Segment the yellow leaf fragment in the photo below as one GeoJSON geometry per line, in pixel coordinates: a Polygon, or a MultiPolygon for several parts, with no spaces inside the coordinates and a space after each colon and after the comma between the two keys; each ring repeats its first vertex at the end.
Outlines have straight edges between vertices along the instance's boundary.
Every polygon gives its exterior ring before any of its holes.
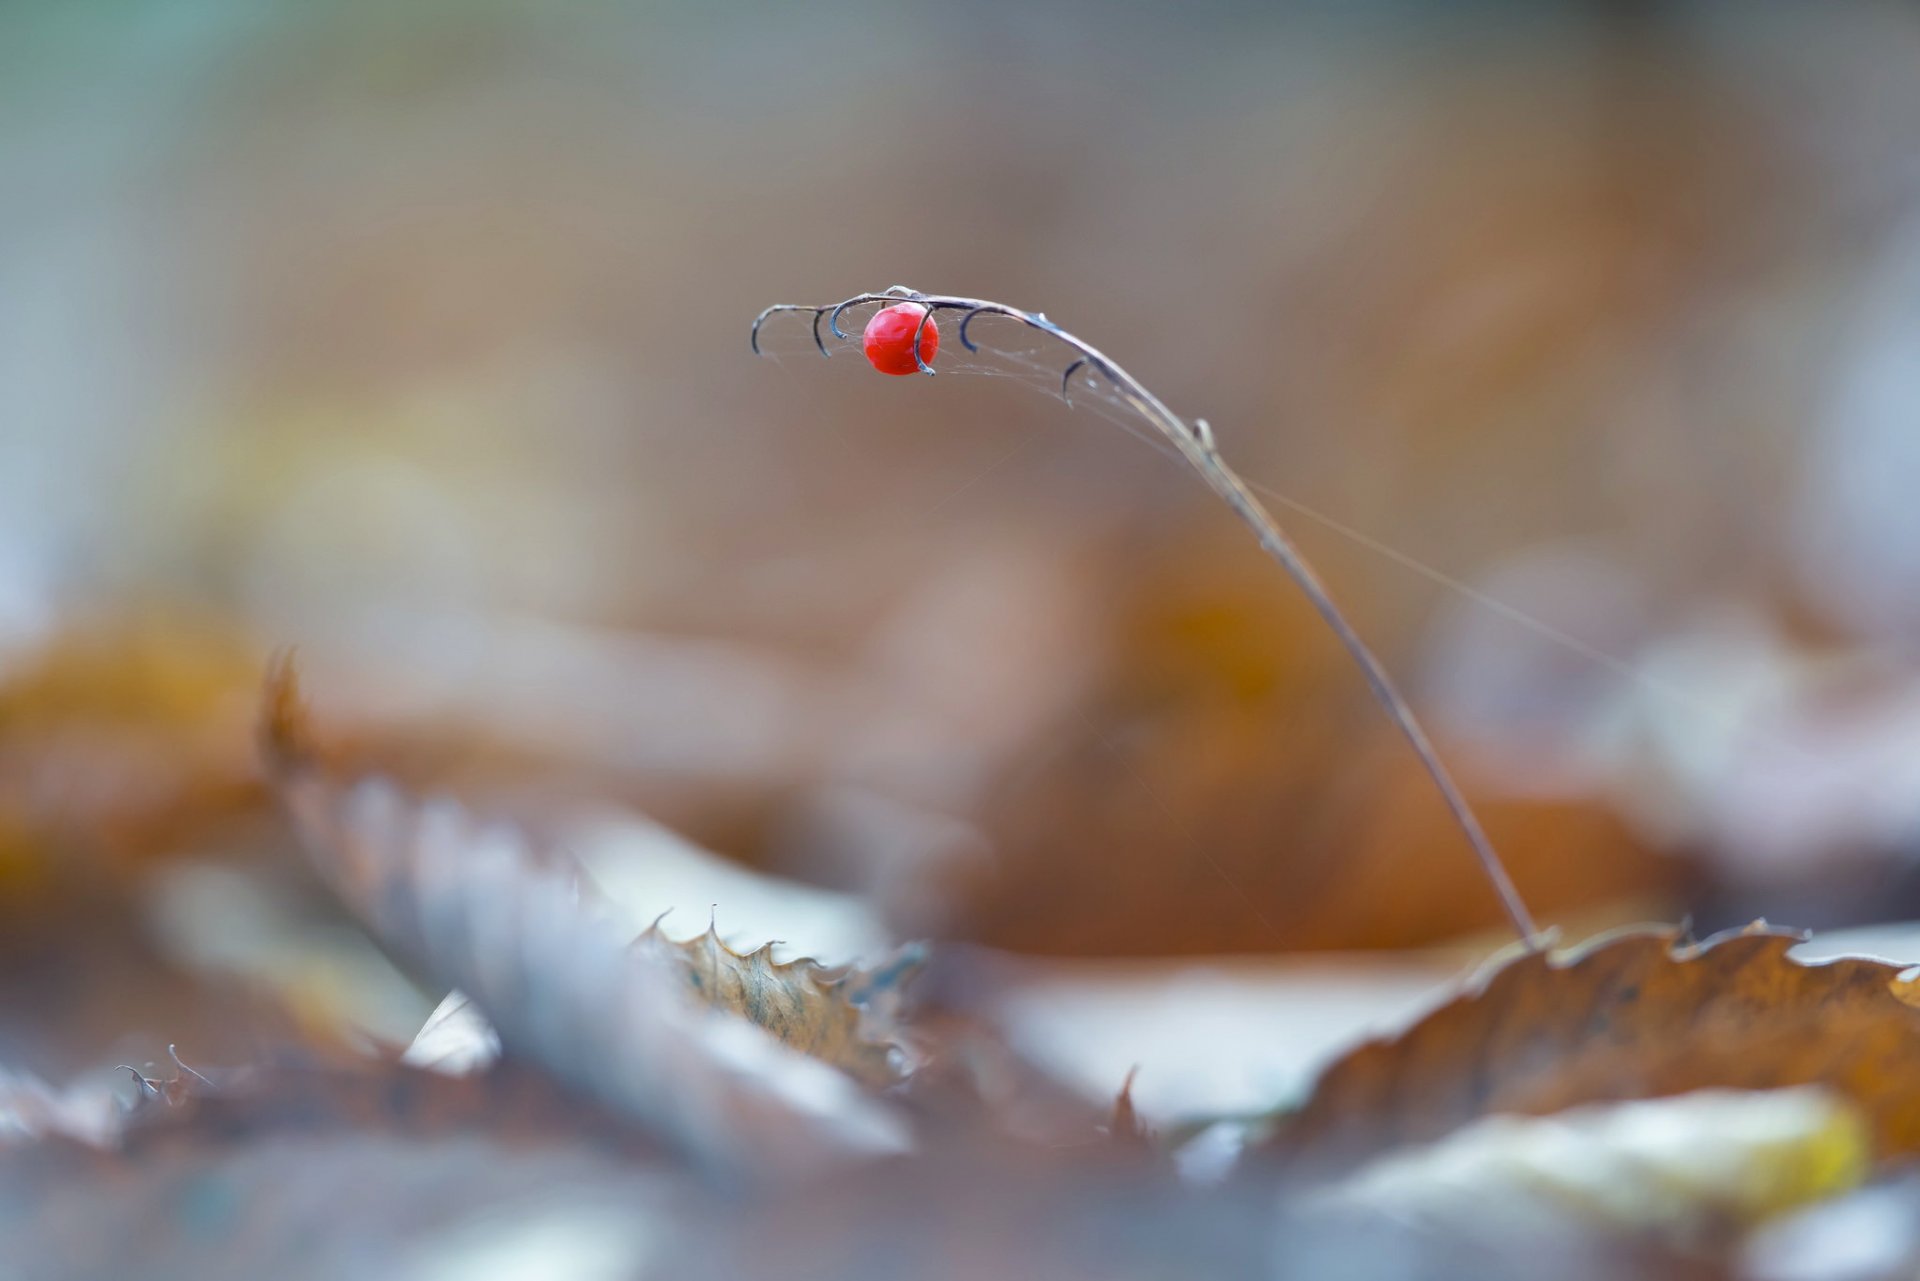
{"type": "Polygon", "coordinates": [[[1675,1246],[1703,1246],[1766,1219],[1853,1189],[1863,1181],[1872,1165],[1872,1133],[1859,1111],[1828,1089],[1804,1087],[1777,1091],[1702,1091],[1664,1099],[1590,1106],[1543,1118],[1488,1117],[1435,1143],[1377,1159],[1313,1199],[1318,1207],[1360,1209],[1452,1227],[1496,1231],[1518,1229],[1548,1213],[1569,1214],[1609,1230],[1650,1237],[1675,1246]]]}

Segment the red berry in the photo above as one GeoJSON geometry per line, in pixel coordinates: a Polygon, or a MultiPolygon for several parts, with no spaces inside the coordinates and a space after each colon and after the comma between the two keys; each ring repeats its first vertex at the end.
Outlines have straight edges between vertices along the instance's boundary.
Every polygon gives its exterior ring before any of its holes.
{"type": "MultiPolygon", "coordinates": [[[[920,371],[913,352],[915,334],[927,309],[915,303],[905,302],[884,308],[876,313],[867,324],[863,336],[864,353],[875,369],[888,375],[909,375],[920,371]]],[[[929,317],[921,334],[920,357],[930,367],[939,347],[939,330],[936,322],[929,317]]]]}

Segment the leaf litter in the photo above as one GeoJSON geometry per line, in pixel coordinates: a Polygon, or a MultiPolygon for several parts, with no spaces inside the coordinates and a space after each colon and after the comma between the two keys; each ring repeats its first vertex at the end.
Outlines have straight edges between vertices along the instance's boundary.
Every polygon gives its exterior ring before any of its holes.
{"type": "MultiPolygon", "coordinates": [[[[178,1064],[166,1074],[59,1087],[13,1072],[0,1091],[0,1190],[37,1215],[12,1219],[23,1258],[125,1257],[76,1231],[72,1200],[156,1178],[144,1224],[157,1234],[167,1185],[218,1178],[226,1213],[264,1233],[251,1265],[289,1275],[339,1275],[324,1255],[298,1261],[295,1238],[316,1229],[262,1187],[373,1179],[379,1153],[404,1144],[421,1175],[363,1223],[401,1252],[438,1249],[436,1233],[500,1211],[515,1172],[554,1171],[521,1248],[566,1205],[600,1206],[609,1187],[653,1207],[618,1236],[636,1266],[706,1248],[744,1268],[774,1266],[801,1223],[818,1256],[790,1276],[968,1276],[1025,1263],[1030,1276],[1317,1276],[1334,1256],[1358,1275],[1434,1277],[1522,1238],[1562,1242],[1570,1275],[1692,1275],[1703,1260],[1740,1254],[1743,1232],[1892,1172],[1920,1146],[1920,1009],[1902,966],[1854,957],[1807,964],[1788,955],[1800,934],[1759,925],[1696,943],[1671,926],[1622,931],[1566,951],[1520,948],[1496,960],[1406,1030],[1340,1054],[1299,1106],[1262,1118],[1162,1118],[1140,1112],[1131,1073],[1079,1111],[1048,1102],[1043,1073],[993,1033],[967,974],[976,960],[909,942],[867,964],[827,965],[729,946],[715,922],[682,940],[656,925],[632,939],[566,854],[444,799],[418,798],[385,779],[323,762],[289,667],[273,673],[261,729],[270,776],[319,875],[400,966],[447,995],[410,1046],[306,1047],[233,1070],[178,1064]],[[1172,1158],[1198,1134],[1253,1136],[1198,1179],[1172,1158]],[[894,1251],[898,1271],[870,1269],[860,1243],[894,1251]],[[907,1000],[929,968],[946,973],[930,998],[907,1000]],[[1018,1119],[1031,1106],[1054,1114],[1051,1129],[1018,1119]],[[451,1193],[427,1195],[428,1171],[451,1193]]],[[[192,1242],[176,1238],[156,1258],[205,1264],[192,1242]]],[[[1283,1024],[1249,1034],[1283,1041],[1283,1024]]]]}

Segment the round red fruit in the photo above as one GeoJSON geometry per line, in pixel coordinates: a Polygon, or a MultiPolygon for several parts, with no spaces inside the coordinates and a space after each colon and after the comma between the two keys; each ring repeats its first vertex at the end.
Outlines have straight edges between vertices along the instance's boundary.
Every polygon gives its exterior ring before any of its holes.
{"type": "Polygon", "coordinates": [[[939,330],[936,322],[929,317],[921,330],[921,321],[927,310],[917,303],[905,302],[879,310],[867,324],[863,336],[863,351],[875,370],[888,375],[909,375],[920,371],[913,352],[916,331],[920,333],[919,352],[921,361],[931,367],[939,346],[939,330]]]}

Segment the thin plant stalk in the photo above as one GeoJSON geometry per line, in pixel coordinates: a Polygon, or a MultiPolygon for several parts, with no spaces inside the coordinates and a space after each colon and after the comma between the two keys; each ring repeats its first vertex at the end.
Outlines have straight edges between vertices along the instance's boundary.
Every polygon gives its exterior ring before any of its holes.
{"type": "Polygon", "coordinates": [[[921,356],[921,336],[938,311],[963,311],[957,336],[969,353],[980,350],[968,333],[971,322],[982,314],[1009,318],[1052,336],[1077,353],[1062,375],[1061,394],[1067,398],[1072,375],[1084,369],[1103,377],[1122,401],[1164,438],[1252,532],[1259,545],[1297,585],[1360,670],[1375,697],[1413,749],[1472,848],[1516,933],[1527,946],[1535,946],[1540,932],[1477,817],[1388,671],[1346,618],[1317,574],[1240,476],[1222,458],[1206,420],[1183,421],[1137,379],[1095,347],[1048,320],[1043,313],[1030,313],[991,300],[921,293],[901,285],[876,293],[865,293],[823,306],[780,304],[767,308],[754,320],[750,346],[758,355],[760,327],[774,314],[810,313],[813,341],[823,356],[832,355],[819,329],[823,318],[836,339],[851,339],[838,323],[847,309],[869,303],[915,303],[924,309],[912,348],[920,371],[932,376],[936,372],[921,356]]]}

